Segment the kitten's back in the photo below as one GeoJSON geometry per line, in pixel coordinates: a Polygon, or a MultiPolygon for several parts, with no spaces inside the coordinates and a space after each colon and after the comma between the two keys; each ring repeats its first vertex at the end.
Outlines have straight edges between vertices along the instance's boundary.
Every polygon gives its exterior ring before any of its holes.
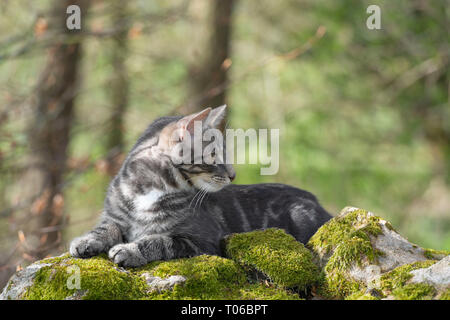
{"type": "Polygon", "coordinates": [[[315,196],[307,191],[283,184],[269,183],[265,184],[245,185],[230,185],[219,191],[210,195],[206,201],[205,206],[206,210],[214,211],[223,222],[224,228],[228,233],[243,232],[274,227],[280,228],[291,234],[300,242],[306,243],[309,239],[317,230],[322,225],[332,217],[319,203],[315,196]]]}

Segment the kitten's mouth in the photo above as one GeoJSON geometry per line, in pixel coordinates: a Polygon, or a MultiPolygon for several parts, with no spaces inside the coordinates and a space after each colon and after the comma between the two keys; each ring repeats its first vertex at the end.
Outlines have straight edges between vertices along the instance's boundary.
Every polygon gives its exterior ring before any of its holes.
{"type": "Polygon", "coordinates": [[[192,179],[193,184],[196,188],[206,190],[204,191],[211,192],[216,192],[220,190],[226,186],[227,185],[231,183],[231,180],[228,178],[220,176],[213,176],[208,179],[205,179],[200,177],[197,179],[192,179]]]}

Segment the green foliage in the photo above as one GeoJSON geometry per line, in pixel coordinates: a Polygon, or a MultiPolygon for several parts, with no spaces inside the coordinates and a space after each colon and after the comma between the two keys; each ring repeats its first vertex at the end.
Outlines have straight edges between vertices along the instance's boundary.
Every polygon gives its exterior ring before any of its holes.
{"type": "Polygon", "coordinates": [[[242,234],[233,234],[226,239],[226,253],[229,257],[250,270],[255,270],[274,283],[281,286],[289,288],[296,288],[300,290],[304,290],[317,282],[319,277],[319,270],[312,260],[312,256],[309,250],[291,236],[279,229],[266,229],[268,230],[250,232],[242,234]]]}

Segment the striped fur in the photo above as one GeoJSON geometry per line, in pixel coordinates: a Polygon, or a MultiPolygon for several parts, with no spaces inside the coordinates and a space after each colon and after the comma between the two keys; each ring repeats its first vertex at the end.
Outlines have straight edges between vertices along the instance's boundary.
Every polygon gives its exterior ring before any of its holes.
{"type": "MultiPolygon", "coordinates": [[[[231,233],[242,232],[273,227],[284,229],[302,243],[306,243],[315,231],[331,217],[320,205],[315,197],[310,193],[290,186],[279,184],[234,185],[228,183],[235,177],[231,165],[189,165],[175,165],[160,146],[163,132],[168,128],[184,121],[186,117],[163,117],[153,122],[133,147],[118,173],[110,183],[104,205],[104,211],[96,228],[84,235],[73,240],[70,246],[70,253],[76,257],[87,258],[107,251],[110,258],[119,265],[129,267],[136,267],[155,260],[162,260],[206,254],[222,255],[220,244],[222,238],[231,233]]],[[[211,126],[218,126],[225,108],[206,111],[208,117],[203,120],[211,126]]]]}

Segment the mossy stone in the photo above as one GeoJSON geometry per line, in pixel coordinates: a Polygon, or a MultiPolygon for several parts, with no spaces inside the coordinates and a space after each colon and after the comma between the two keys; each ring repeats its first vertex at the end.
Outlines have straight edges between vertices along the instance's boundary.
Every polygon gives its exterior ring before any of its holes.
{"type": "Polygon", "coordinates": [[[419,269],[426,268],[436,263],[436,260],[426,260],[404,265],[396,268],[384,274],[380,278],[380,284],[382,292],[387,296],[389,295],[400,300],[414,300],[431,299],[437,291],[432,286],[422,283],[407,283],[414,276],[409,272],[419,269]]]}
{"type": "Polygon", "coordinates": [[[21,299],[38,300],[45,299],[58,300],[76,297],[83,299],[131,300],[140,299],[257,299],[265,300],[270,299],[284,300],[301,298],[297,294],[272,285],[261,282],[254,283],[247,281],[247,276],[243,268],[232,260],[216,256],[205,255],[189,258],[166,261],[157,261],[140,268],[128,269],[119,268],[104,255],[87,259],[76,259],[67,254],[59,257],[42,260],[41,263],[51,264],[40,269],[34,277],[33,284],[23,295],[21,299]],[[187,280],[181,285],[176,284],[172,289],[163,291],[149,290],[144,277],[144,273],[164,278],[174,275],[183,275],[187,280]],[[67,283],[72,273],[68,272],[73,265],[79,268],[81,282],[80,290],[68,288],[67,283]]]}
{"type": "Polygon", "coordinates": [[[275,284],[287,288],[295,288],[299,290],[304,290],[318,281],[320,274],[319,269],[313,261],[313,257],[310,251],[292,237],[280,229],[270,228],[271,229],[261,230],[240,234],[233,234],[225,239],[226,255],[250,271],[253,270],[262,275],[275,284]]]}
{"type": "Polygon", "coordinates": [[[324,281],[318,292],[326,297],[334,297],[343,298],[364,288],[364,284],[349,277],[348,273],[351,267],[355,265],[361,266],[362,262],[372,263],[376,263],[377,257],[383,254],[372,247],[370,236],[377,236],[383,232],[379,224],[380,218],[369,214],[366,210],[358,209],[351,210],[343,209],[345,213],[332,219],[322,226],[311,238],[307,246],[313,250],[318,258],[319,264],[323,266],[324,274],[324,281]]]}
{"type": "MultiPolygon", "coordinates": [[[[306,247],[282,230],[274,228],[227,236],[223,243],[226,257],[203,255],[190,258],[153,262],[139,268],[123,269],[110,261],[105,254],[88,259],[75,259],[68,254],[42,260],[27,268],[28,272],[18,272],[2,293],[2,299],[174,299],[277,299],[301,299],[305,293],[324,298],[357,300],[390,299],[433,299],[450,300],[450,290],[443,285],[414,281],[411,271],[431,267],[450,252],[421,248],[400,237],[388,222],[365,210],[347,207],[342,213],[325,224],[311,238],[306,247]],[[67,285],[73,275],[74,269],[79,271],[81,281],[79,290],[67,285]],[[401,238],[401,246],[393,247],[407,250],[393,253],[384,241],[401,238]],[[408,262],[404,259],[392,260],[404,253],[410,254],[408,259],[416,262],[408,262]],[[371,270],[374,266],[378,271],[373,282],[371,270]],[[386,260],[395,262],[382,270],[386,260]],[[152,286],[153,281],[159,281],[164,285],[152,286]],[[177,281],[170,282],[175,277],[177,281]]],[[[441,269],[442,259],[438,269],[445,273],[446,268],[441,269]]]]}

